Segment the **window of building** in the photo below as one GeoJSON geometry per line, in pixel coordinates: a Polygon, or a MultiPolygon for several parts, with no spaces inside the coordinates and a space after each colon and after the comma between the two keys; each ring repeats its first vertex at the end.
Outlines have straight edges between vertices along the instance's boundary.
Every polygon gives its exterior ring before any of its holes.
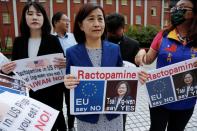
{"type": "Polygon", "coordinates": [[[64,0],[56,0],[56,3],[64,3],[64,0]]]}
{"type": "Polygon", "coordinates": [[[27,0],[20,0],[20,2],[27,2],[27,0]]]}
{"type": "Polygon", "coordinates": [[[136,24],[140,25],[141,23],[141,16],[140,15],[136,15],[136,24]]]}
{"type": "Polygon", "coordinates": [[[10,24],[11,23],[10,18],[10,14],[8,13],[4,13],[2,14],[3,20],[3,24],[10,24]]]}
{"type": "Polygon", "coordinates": [[[127,0],[121,0],[121,5],[127,5],[127,0]]]}
{"type": "Polygon", "coordinates": [[[169,8],[169,4],[168,1],[164,1],[164,8],[169,8]]]}
{"type": "Polygon", "coordinates": [[[141,6],[141,0],[136,0],[136,6],[141,6]]]}
{"type": "Polygon", "coordinates": [[[168,26],[169,22],[166,18],[164,21],[164,26],[168,26]]]}
{"type": "Polygon", "coordinates": [[[39,0],[39,2],[46,2],[46,0],[39,0]]]}
{"type": "Polygon", "coordinates": [[[96,4],[97,2],[97,0],[91,0],[88,2],[96,4]]]}
{"type": "Polygon", "coordinates": [[[7,48],[11,48],[12,46],[12,38],[10,36],[6,36],[8,37],[5,37],[5,43],[7,48]]]}
{"type": "Polygon", "coordinates": [[[129,24],[128,23],[127,15],[123,15],[125,20],[125,24],[129,24]]]}
{"type": "Polygon", "coordinates": [[[151,10],[151,14],[152,16],[156,16],[156,7],[152,7],[151,10]]]}
{"type": "Polygon", "coordinates": [[[10,0],[1,0],[1,2],[8,2],[10,0]]]}
{"type": "Polygon", "coordinates": [[[106,0],[106,4],[112,4],[112,0],[106,0]]]}
{"type": "Polygon", "coordinates": [[[80,0],[73,0],[73,3],[80,3],[82,1],[80,0]]]}

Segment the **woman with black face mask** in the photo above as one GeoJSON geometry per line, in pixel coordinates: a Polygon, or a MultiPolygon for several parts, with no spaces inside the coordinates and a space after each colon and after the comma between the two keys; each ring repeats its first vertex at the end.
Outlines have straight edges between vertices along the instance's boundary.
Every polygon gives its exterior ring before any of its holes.
{"type": "MultiPolygon", "coordinates": [[[[170,10],[171,16],[171,27],[162,31],[158,33],[154,39],[148,52],[144,50],[139,51],[135,58],[136,64],[140,65],[147,64],[151,64],[157,57],[157,68],[160,68],[166,66],[192,58],[197,57],[197,0],[181,0],[176,3],[178,4],[170,10]]],[[[167,131],[183,131],[193,113],[196,102],[196,97],[194,98],[187,99],[180,101],[164,105],[158,107],[150,108],[150,118],[151,122],[150,131],[165,131],[167,127],[167,131]]],[[[197,66],[197,60],[193,65],[197,66]]]]}

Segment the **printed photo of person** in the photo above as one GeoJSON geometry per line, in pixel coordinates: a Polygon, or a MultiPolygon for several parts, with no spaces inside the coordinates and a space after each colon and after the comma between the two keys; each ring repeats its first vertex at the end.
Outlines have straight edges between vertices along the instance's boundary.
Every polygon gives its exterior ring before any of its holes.
{"type": "Polygon", "coordinates": [[[173,76],[175,88],[176,93],[177,97],[178,100],[185,99],[189,97],[192,97],[197,96],[197,86],[196,75],[194,74],[197,74],[197,69],[195,69],[190,71],[189,71],[175,75],[173,76]]]}
{"type": "Polygon", "coordinates": [[[116,81],[108,81],[107,83],[107,87],[105,103],[105,110],[108,111],[117,111],[130,112],[135,110],[135,104],[137,89],[137,81],[131,80],[121,80],[116,81]]]}
{"type": "Polygon", "coordinates": [[[196,76],[193,74],[197,74],[197,69],[194,70],[196,71],[193,71],[185,73],[184,78],[183,77],[184,81],[185,85],[184,85],[187,89],[187,95],[188,97],[192,97],[197,96],[197,85],[196,76]]]}

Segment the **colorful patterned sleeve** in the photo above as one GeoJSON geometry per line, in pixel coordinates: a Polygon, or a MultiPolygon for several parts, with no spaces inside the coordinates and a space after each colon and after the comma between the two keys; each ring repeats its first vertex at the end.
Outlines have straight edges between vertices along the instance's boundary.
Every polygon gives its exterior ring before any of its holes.
{"type": "Polygon", "coordinates": [[[158,51],[159,50],[162,38],[162,35],[163,31],[160,31],[155,37],[151,44],[151,48],[155,50],[156,51],[158,51]]]}

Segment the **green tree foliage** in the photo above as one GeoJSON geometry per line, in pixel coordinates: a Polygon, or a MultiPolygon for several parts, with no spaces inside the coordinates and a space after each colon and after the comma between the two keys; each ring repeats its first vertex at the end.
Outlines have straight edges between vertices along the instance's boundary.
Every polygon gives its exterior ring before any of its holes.
{"type": "Polygon", "coordinates": [[[150,26],[150,25],[145,27],[137,26],[131,26],[129,27],[127,32],[125,33],[127,36],[136,40],[139,41],[140,45],[140,47],[148,48],[152,42],[152,41],[158,32],[159,30],[160,29],[154,26],[150,26]]]}

